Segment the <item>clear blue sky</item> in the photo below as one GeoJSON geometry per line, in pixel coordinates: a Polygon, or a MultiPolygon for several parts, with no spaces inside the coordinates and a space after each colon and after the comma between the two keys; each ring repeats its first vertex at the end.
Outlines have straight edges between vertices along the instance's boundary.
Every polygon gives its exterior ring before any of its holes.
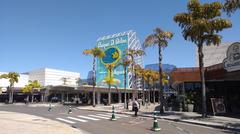
{"type": "MultiPolygon", "coordinates": [[[[168,30],[174,32],[174,37],[169,43],[169,47],[165,48],[163,58],[163,63],[175,64],[178,67],[188,67],[195,66],[195,46],[190,42],[185,41],[182,36],[181,30],[173,20],[173,16],[177,13],[182,12],[186,12],[186,8],[187,0],[0,0],[0,71],[11,71],[24,72],[43,67],[47,67],[72,71],[80,72],[82,78],[86,78],[88,72],[92,67],[92,57],[82,55],[83,50],[94,47],[98,37],[124,31],[131,30],[135,30],[142,43],[145,37],[152,32],[155,27],[160,27],[164,30],[168,30]]],[[[233,27],[220,33],[224,36],[222,42],[233,41],[239,41],[240,35],[240,12],[238,11],[230,18],[233,22],[233,27]]],[[[156,48],[148,48],[146,52],[148,54],[144,58],[144,64],[157,63],[158,59],[156,48]]],[[[210,2],[214,0],[201,0],[201,2],[210,2]]]]}

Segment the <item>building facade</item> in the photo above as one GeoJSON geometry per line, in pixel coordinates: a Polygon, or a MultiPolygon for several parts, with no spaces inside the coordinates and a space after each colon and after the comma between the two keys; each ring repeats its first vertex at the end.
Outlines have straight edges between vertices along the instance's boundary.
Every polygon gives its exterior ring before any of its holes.
{"type": "MultiPolygon", "coordinates": [[[[136,35],[136,32],[132,31],[126,31],[128,32],[124,32],[106,36],[100,37],[97,41],[97,47],[102,49],[105,53],[105,57],[97,60],[96,81],[97,86],[100,87],[106,87],[107,85],[105,79],[110,76],[109,72],[106,67],[109,64],[113,64],[115,65],[114,70],[112,76],[114,79],[114,85],[118,88],[124,88],[124,67],[120,64],[122,59],[127,57],[126,53],[126,49],[142,50],[142,47],[139,40],[136,35]]],[[[127,88],[132,88],[134,78],[132,73],[127,68],[127,88]]],[[[138,57],[134,57],[134,62],[142,66],[143,62],[143,60],[142,56],[136,56],[138,57]]],[[[141,84],[139,79],[137,79],[136,82],[136,88],[140,88],[141,84]]]]}
{"type": "Polygon", "coordinates": [[[29,76],[29,80],[35,81],[33,80],[38,80],[42,87],[43,86],[52,86],[63,85],[76,86],[78,85],[78,81],[80,78],[80,73],[67,71],[54,69],[46,68],[43,68],[39,69],[28,72],[29,76]]]}
{"type": "MultiPolygon", "coordinates": [[[[14,87],[21,88],[28,84],[29,76],[30,75],[24,74],[19,74],[20,78],[19,76],[18,82],[14,84],[14,87]]],[[[8,79],[0,79],[0,87],[5,88],[9,86],[10,84],[8,79]]],[[[8,72],[0,72],[0,75],[4,74],[8,74],[8,72]]]]}
{"type": "MultiPolygon", "coordinates": [[[[203,48],[204,59],[203,57],[204,66],[206,67],[214,65],[221,63],[222,63],[222,61],[226,58],[226,54],[228,49],[231,44],[233,44],[233,42],[228,42],[218,45],[212,45],[208,46],[204,45],[203,48]]],[[[199,62],[198,51],[196,48],[195,57],[196,65],[197,67],[199,66],[199,62]]]]}

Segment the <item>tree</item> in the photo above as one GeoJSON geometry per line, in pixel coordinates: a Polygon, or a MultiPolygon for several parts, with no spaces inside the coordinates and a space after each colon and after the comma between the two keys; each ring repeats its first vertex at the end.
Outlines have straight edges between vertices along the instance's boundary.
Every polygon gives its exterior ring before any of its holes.
{"type": "MultiPolygon", "coordinates": [[[[152,71],[151,75],[153,90],[153,102],[155,106],[155,94],[156,84],[158,80],[159,82],[159,73],[154,71],[152,71]]],[[[164,78],[163,77],[163,79],[164,79],[164,78]]],[[[163,82],[162,81],[162,83],[163,83],[163,82]]]]}
{"type": "Polygon", "coordinates": [[[143,50],[137,49],[138,50],[132,49],[126,49],[126,55],[130,57],[131,64],[132,78],[132,98],[134,101],[135,96],[136,98],[135,93],[136,85],[135,74],[134,63],[135,65],[134,58],[136,57],[145,55],[145,52],[143,50]]]}
{"type": "Polygon", "coordinates": [[[41,87],[40,83],[36,80],[32,81],[30,80],[27,86],[26,84],[25,86],[22,90],[22,92],[27,93],[28,94],[27,99],[28,102],[29,100],[29,95],[30,93],[32,97],[31,101],[33,102],[34,98],[34,93],[33,95],[34,89],[38,88],[42,88],[41,87]]]}
{"type": "Polygon", "coordinates": [[[222,7],[221,3],[217,2],[202,4],[197,0],[192,0],[188,3],[187,7],[188,11],[187,13],[179,13],[174,17],[174,21],[179,24],[179,25],[182,29],[182,33],[185,40],[188,40],[196,44],[198,49],[199,63],[200,75],[201,79],[202,91],[202,117],[206,117],[207,113],[206,104],[206,91],[204,73],[203,53],[202,48],[203,50],[203,45],[216,45],[220,44],[221,40],[221,36],[217,34],[219,32],[226,28],[228,28],[232,26],[231,22],[229,20],[223,19],[221,17],[221,11],[222,7]]]}
{"type": "Polygon", "coordinates": [[[113,72],[115,65],[116,64],[111,63],[113,64],[107,64],[105,65],[107,70],[108,70],[108,75],[109,76],[105,77],[104,81],[105,79],[105,83],[109,84],[108,85],[108,105],[112,104],[111,103],[111,85],[115,84],[114,83],[114,76],[113,72]]]}
{"type": "MultiPolygon", "coordinates": [[[[154,33],[147,36],[145,40],[144,45],[146,47],[150,47],[154,45],[156,45],[158,46],[158,50],[159,58],[158,56],[159,62],[159,74],[162,74],[162,48],[167,47],[168,44],[168,40],[171,40],[173,36],[173,34],[172,32],[168,32],[161,30],[163,29],[157,28],[154,31],[154,33]]],[[[164,113],[163,106],[164,97],[163,99],[162,79],[162,75],[159,75],[159,98],[160,108],[160,112],[161,114],[164,113]]]]}
{"type": "Polygon", "coordinates": [[[131,62],[126,56],[122,61],[121,65],[122,64],[124,68],[124,107],[127,108],[127,96],[126,92],[127,80],[127,69],[131,62]]]}
{"type": "Polygon", "coordinates": [[[145,82],[146,70],[142,68],[138,68],[136,74],[141,78],[141,82],[142,86],[141,84],[143,96],[142,97],[142,102],[143,100],[142,104],[144,107],[145,103],[145,99],[146,101],[145,96],[145,91],[144,90],[145,86],[145,82]]]}
{"type": "Polygon", "coordinates": [[[223,8],[226,13],[227,11],[228,16],[229,15],[233,13],[238,9],[240,9],[240,0],[225,0],[224,7],[225,8],[223,8]]]}
{"type": "Polygon", "coordinates": [[[95,66],[96,58],[103,58],[105,55],[105,53],[99,48],[96,47],[91,49],[85,50],[84,49],[83,54],[86,55],[92,55],[93,57],[93,78],[92,76],[93,82],[93,106],[94,108],[96,104],[95,101],[95,92],[96,78],[96,73],[95,66]]]}
{"type": "Polygon", "coordinates": [[[16,82],[17,84],[18,80],[18,79],[20,76],[18,73],[14,72],[9,72],[8,74],[4,74],[0,75],[0,80],[1,78],[8,79],[9,79],[9,83],[10,83],[8,90],[9,96],[9,103],[13,103],[13,95],[14,83],[16,82]]]}

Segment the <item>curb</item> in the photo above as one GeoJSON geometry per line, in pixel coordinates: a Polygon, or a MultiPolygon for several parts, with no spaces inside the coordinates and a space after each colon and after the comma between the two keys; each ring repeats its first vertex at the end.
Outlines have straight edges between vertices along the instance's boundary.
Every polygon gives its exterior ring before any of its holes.
{"type": "MultiPolygon", "coordinates": [[[[182,119],[172,119],[164,117],[157,117],[157,119],[161,119],[177,122],[181,122],[185,123],[198,125],[210,127],[221,129],[233,130],[234,131],[240,131],[240,127],[235,127],[223,125],[216,125],[205,123],[190,121],[182,119]]],[[[111,113],[111,111],[101,110],[86,109],[76,108],[79,110],[93,111],[106,112],[111,113]]],[[[119,114],[132,115],[134,114],[132,114],[123,112],[119,112],[115,111],[115,113],[119,114]]],[[[152,118],[152,116],[141,114],[140,114],[137,116],[152,118]]]]}

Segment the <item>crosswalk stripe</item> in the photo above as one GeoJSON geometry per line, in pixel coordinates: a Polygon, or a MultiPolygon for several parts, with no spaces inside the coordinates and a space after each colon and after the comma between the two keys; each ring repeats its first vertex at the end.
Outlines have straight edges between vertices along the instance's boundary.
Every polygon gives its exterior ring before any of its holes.
{"type": "Polygon", "coordinates": [[[95,118],[84,116],[80,116],[82,115],[78,116],[78,117],[86,119],[94,120],[95,121],[100,120],[95,118]]]}
{"type": "MultiPolygon", "coordinates": [[[[100,114],[96,114],[98,115],[108,117],[110,118],[112,115],[100,114]]],[[[120,117],[114,116],[116,117],[114,118],[122,118],[120,117]]]]}
{"type": "MultiPolygon", "coordinates": [[[[130,116],[119,114],[114,114],[120,117],[128,117],[130,116]]],[[[111,113],[105,113],[111,115],[113,114],[111,113]]]]}
{"type": "Polygon", "coordinates": [[[87,120],[83,120],[78,118],[71,117],[67,117],[67,118],[78,121],[83,122],[89,122],[87,120]]]}
{"type": "Polygon", "coordinates": [[[61,118],[55,118],[58,120],[66,122],[72,124],[77,123],[75,122],[61,118]]]}
{"type": "Polygon", "coordinates": [[[95,115],[87,115],[89,116],[98,118],[105,119],[111,119],[106,117],[95,115]]]}

